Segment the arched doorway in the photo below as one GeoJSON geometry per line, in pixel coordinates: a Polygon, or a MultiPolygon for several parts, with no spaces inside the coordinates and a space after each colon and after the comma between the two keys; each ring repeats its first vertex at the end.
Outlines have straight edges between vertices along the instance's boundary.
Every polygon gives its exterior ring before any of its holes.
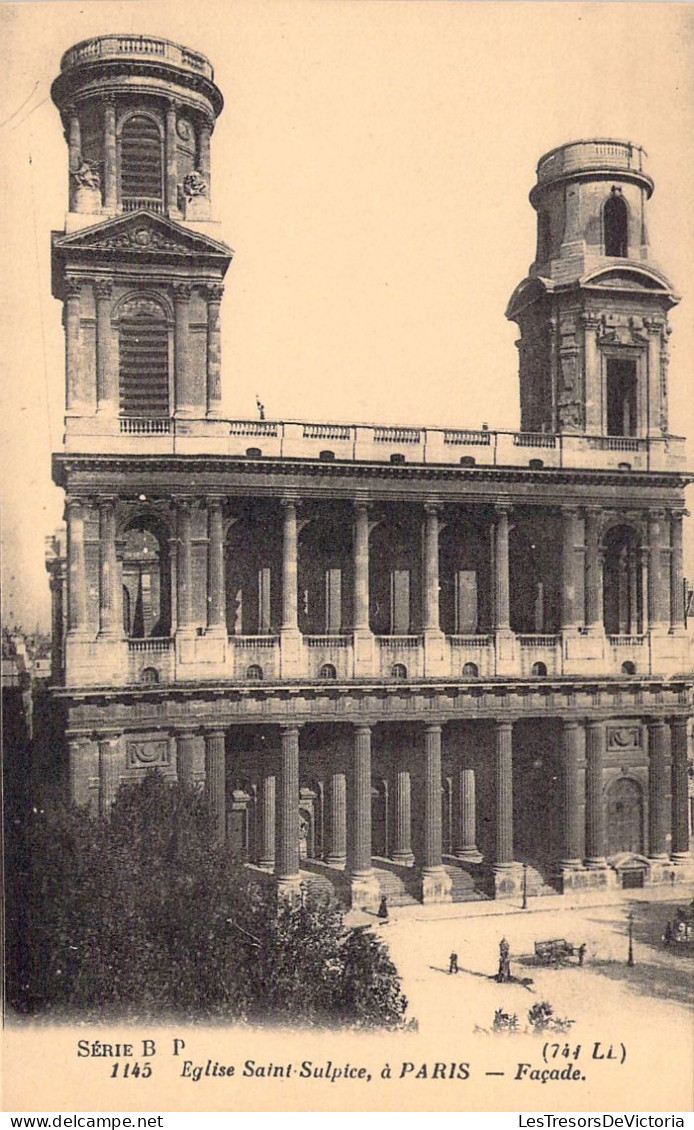
{"type": "Polygon", "coordinates": [[[643,800],[641,786],[631,778],[621,778],[612,783],[607,791],[606,802],[608,854],[613,855],[625,852],[638,854],[643,852],[643,800]]]}
{"type": "Polygon", "coordinates": [[[618,526],[608,531],[604,543],[604,618],[605,630],[608,635],[636,635],[643,631],[643,589],[640,572],[640,541],[637,531],[629,526],[618,526]]]}
{"type": "Polygon", "coordinates": [[[168,540],[160,532],[148,524],[146,518],[134,520],[124,531],[122,542],[123,626],[126,636],[135,639],[170,636],[171,628],[170,608],[171,604],[168,540]]]}

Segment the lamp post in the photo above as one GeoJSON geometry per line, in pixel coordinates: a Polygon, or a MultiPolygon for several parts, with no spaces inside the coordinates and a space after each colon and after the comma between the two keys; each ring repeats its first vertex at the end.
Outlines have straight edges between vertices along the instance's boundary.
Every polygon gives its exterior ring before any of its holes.
{"type": "Polygon", "coordinates": [[[523,863],[523,868],[522,893],[522,909],[526,910],[528,906],[527,895],[527,863],[523,863]]]}
{"type": "Polygon", "coordinates": [[[630,912],[628,916],[628,953],[627,964],[630,968],[634,966],[633,937],[633,927],[634,917],[633,912],[630,912]]]}

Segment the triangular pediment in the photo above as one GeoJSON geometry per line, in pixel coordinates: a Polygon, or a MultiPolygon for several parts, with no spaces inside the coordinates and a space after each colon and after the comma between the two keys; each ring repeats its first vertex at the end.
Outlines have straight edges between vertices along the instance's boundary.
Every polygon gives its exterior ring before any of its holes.
{"type": "Polygon", "coordinates": [[[175,222],[166,217],[144,210],[139,210],[67,235],[55,234],[53,243],[54,251],[63,253],[66,258],[73,256],[77,258],[117,254],[121,256],[150,257],[172,256],[188,258],[192,255],[208,260],[230,262],[233,253],[227,245],[175,222]]]}

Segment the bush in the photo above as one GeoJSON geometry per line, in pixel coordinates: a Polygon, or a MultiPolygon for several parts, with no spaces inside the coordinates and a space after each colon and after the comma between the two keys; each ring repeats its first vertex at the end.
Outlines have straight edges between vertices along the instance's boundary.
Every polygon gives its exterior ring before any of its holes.
{"type": "Polygon", "coordinates": [[[21,938],[10,938],[9,1000],[19,1011],[97,1015],[109,1013],[137,1020],[164,1016],[326,1024],[335,1023],[393,1027],[402,1023],[406,1007],[397,973],[383,944],[368,931],[346,929],[339,905],[305,895],[297,905],[276,902],[275,889],[252,880],[226,848],[211,848],[211,826],[202,794],[169,783],[153,772],[139,786],[121,787],[108,822],[74,809],[31,813],[27,831],[28,869],[23,953],[19,953],[21,938]]]}

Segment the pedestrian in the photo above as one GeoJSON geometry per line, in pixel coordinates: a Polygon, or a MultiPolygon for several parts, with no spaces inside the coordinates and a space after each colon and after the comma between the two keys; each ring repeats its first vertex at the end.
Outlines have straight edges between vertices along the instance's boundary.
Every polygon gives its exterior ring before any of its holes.
{"type": "Polygon", "coordinates": [[[504,936],[499,943],[499,969],[496,978],[500,983],[511,982],[510,957],[510,945],[504,936]]]}
{"type": "Polygon", "coordinates": [[[449,974],[456,974],[459,972],[458,961],[458,956],[456,952],[452,952],[449,959],[449,974]]]}
{"type": "Polygon", "coordinates": [[[388,922],[389,916],[386,896],[382,895],[377,913],[377,916],[384,924],[388,922]]]}
{"type": "Polygon", "coordinates": [[[587,948],[585,943],[581,943],[581,944],[578,948],[578,962],[580,968],[584,965],[584,960],[587,948]]]}
{"type": "Polygon", "coordinates": [[[671,943],[673,935],[672,927],[669,921],[666,923],[665,930],[663,936],[663,941],[666,947],[671,943]]]}

